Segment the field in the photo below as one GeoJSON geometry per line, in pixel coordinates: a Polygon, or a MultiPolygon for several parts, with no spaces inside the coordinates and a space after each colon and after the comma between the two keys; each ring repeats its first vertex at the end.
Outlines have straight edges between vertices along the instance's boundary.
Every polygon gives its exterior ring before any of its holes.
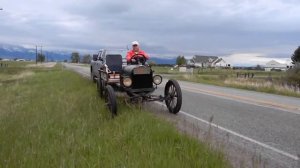
{"type": "Polygon", "coordinates": [[[170,76],[175,79],[194,82],[214,85],[221,86],[237,88],[241,89],[250,90],[269,93],[289,96],[300,97],[300,92],[299,88],[296,88],[287,84],[286,83],[286,72],[270,72],[251,70],[243,70],[221,69],[194,69],[193,73],[179,73],[178,69],[173,69],[172,71],[170,67],[154,67],[155,73],[160,74],[165,74],[166,76],[170,76]],[[255,75],[252,79],[252,72],[255,75]],[[247,76],[249,72],[249,77],[247,76]],[[244,77],[246,73],[246,78],[244,77]],[[236,75],[239,74],[239,77],[236,75]]]}
{"type": "Polygon", "coordinates": [[[0,141],[0,167],[125,167],[206,167],[210,168],[221,167],[231,167],[221,152],[211,149],[207,143],[203,143],[186,135],[177,132],[173,125],[161,119],[146,111],[142,111],[137,108],[119,104],[120,115],[112,120],[103,101],[98,98],[94,84],[73,72],[68,71],[57,65],[53,68],[27,67],[25,63],[19,63],[0,69],[0,141]]]}

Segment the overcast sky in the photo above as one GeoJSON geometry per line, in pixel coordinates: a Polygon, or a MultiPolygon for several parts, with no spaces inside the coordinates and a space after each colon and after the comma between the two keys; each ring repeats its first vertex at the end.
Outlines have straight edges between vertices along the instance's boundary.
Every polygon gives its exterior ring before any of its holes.
{"type": "Polygon", "coordinates": [[[271,59],[276,59],[283,62],[288,60],[293,51],[300,45],[300,0],[294,0],[167,0],[154,1],[150,0],[133,0],[127,1],[119,0],[14,0],[0,0],[0,7],[5,10],[0,11],[0,43],[16,44],[30,47],[36,44],[41,44],[50,49],[93,51],[105,47],[123,48],[132,41],[137,40],[141,43],[141,47],[153,56],[167,57],[182,54],[189,57],[195,54],[222,56],[233,64],[250,64],[263,63],[271,59]]]}

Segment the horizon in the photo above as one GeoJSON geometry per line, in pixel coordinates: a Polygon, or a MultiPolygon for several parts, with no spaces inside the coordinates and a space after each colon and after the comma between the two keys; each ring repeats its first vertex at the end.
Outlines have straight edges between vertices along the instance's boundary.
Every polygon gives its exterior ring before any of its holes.
{"type": "MultiPolygon", "coordinates": [[[[257,57],[263,59],[261,60],[265,60],[258,63],[232,63],[227,60],[231,60],[227,58],[236,59],[234,58],[238,55],[232,54],[228,56],[214,55],[212,55],[196,54],[190,56],[184,55],[184,56],[187,60],[192,59],[192,57],[196,55],[211,56],[215,56],[219,57],[223,59],[227,62],[235,67],[254,67],[258,65],[263,66],[268,62],[273,60],[283,64],[288,64],[288,66],[291,62],[291,58],[288,57],[284,58],[267,58],[261,57],[258,53],[255,57],[255,53],[253,58],[253,56],[247,56],[249,57],[247,58],[256,59],[257,57]]],[[[62,58],[57,60],[63,61],[61,60],[68,59],[69,61],[70,57],[69,55],[73,52],[77,52],[82,56],[86,54],[88,54],[92,55],[94,53],[86,51],[82,52],[69,50],[49,50],[45,49],[47,50],[43,50],[43,52],[48,53],[60,53],[61,51],[61,54],[66,55],[62,58]]],[[[35,47],[21,46],[9,44],[2,44],[0,42],[0,45],[3,49],[3,46],[15,48],[17,47],[21,47],[28,50],[34,51],[32,56],[30,58],[31,62],[35,56],[35,47]]],[[[171,55],[163,57],[157,56],[151,56],[155,59],[167,60],[171,60],[174,61],[179,54],[175,55],[171,55]]],[[[5,59],[25,59],[25,57],[15,56],[16,57],[6,56],[0,55],[0,58],[5,59]]],[[[17,49],[17,51],[19,50],[21,49],[17,49]]],[[[40,49],[38,49],[39,53],[40,49]]]]}

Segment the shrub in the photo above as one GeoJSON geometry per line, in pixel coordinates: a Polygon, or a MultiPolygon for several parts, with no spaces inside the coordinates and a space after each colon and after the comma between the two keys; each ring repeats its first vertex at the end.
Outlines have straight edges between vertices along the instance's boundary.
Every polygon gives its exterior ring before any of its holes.
{"type": "Polygon", "coordinates": [[[287,81],[292,84],[295,85],[296,85],[300,86],[300,66],[297,66],[287,71],[287,81]]]}

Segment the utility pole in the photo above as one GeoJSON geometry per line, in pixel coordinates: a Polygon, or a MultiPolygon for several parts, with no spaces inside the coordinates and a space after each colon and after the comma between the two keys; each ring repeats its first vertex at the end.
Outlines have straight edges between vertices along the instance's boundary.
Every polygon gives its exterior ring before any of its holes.
{"type": "MultiPolygon", "coordinates": [[[[43,46],[42,45],[38,46],[40,45],[36,45],[36,65],[38,63],[39,55],[40,54],[41,57],[41,59],[43,55],[42,48],[43,46]],[[38,54],[38,50],[38,47],[40,47],[40,53],[39,52],[38,54]]],[[[42,64],[42,59],[39,61],[41,61],[42,64]]]]}
{"type": "MultiPolygon", "coordinates": [[[[43,57],[42,47],[43,47],[41,44],[40,48],[41,46],[41,57],[43,57]]],[[[42,60],[41,58],[41,62],[42,64],[42,60]]]]}
{"type": "Polygon", "coordinates": [[[37,48],[37,44],[36,46],[36,65],[37,63],[38,57],[37,48]]]}

